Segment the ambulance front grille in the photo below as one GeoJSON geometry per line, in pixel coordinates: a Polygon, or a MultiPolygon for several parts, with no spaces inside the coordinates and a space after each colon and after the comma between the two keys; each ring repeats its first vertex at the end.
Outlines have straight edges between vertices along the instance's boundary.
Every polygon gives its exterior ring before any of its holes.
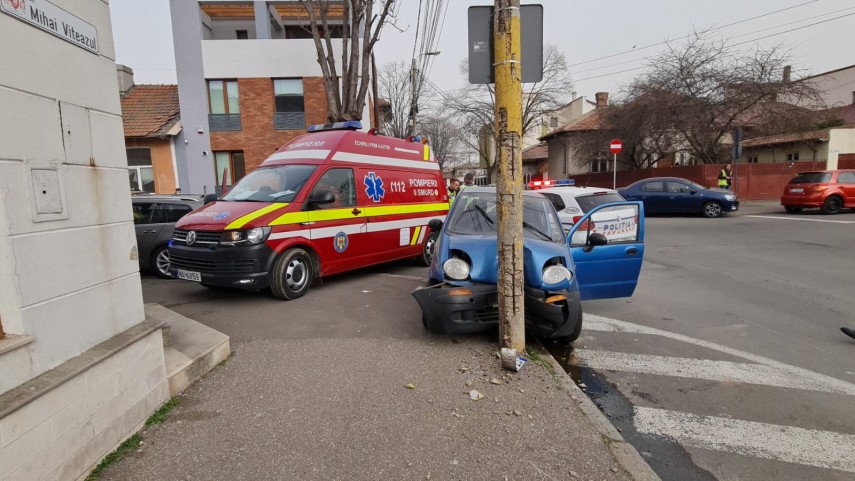
{"type": "MultiPolygon", "coordinates": [[[[193,245],[206,246],[215,245],[219,243],[222,237],[222,232],[212,231],[205,231],[195,230],[196,240],[193,245]]],[[[175,229],[173,235],[173,242],[178,244],[187,245],[187,238],[189,231],[187,230],[175,229]]]]}
{"type": "Polygon", "coordinates": [[[252,273],[256,272],[256,260],[252,259],[203,259],[170,254],[170,260],[171,266],[179,269],[204,273],[229,274],[236,273],[252,273]]]}

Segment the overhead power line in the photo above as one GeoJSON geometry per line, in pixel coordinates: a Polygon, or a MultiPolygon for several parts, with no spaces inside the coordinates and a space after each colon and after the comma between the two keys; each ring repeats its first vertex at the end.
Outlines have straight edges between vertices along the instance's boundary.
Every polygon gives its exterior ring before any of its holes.
{"type": "MultiPolygon", "coordinates": [[[[818,25],[826,23],[843,18],[855,15],[855,13],[851,13],[839,16],[795,28],[748,40],[734,44],[728,45],[727,48],[731,48],[769,38],[779,35],[796,31],[818,25]]],[[[576,82],[601,78],[646,68],[648,67],[646,65],[637,67],[609,73],[578,79],[574,79],[576,82]]]]}
{"type": "MultiPolygon", "coordinates": [[[[796,24],[815,19],[824,17],[846,11],[855,10],[855,6],[853,6],[797,20],[757,30],[747,33],[734,36],[732,39],[740,38],[757,34],[758,33],[796,24]]],[[[648,55],[643,57],[615,63],[572,72],[570,74],[578,74],[600,70],[622,65],[625,65],[653,58],[654,55],[648,55]]]]}
{"type": "MultiPolygon", "coordinates": [[[[568,65],[568,67],[572,67],[611,58],[666,44],[670,41],[685,39],[691,37],[691,34],[671,40],[667,40],[652,44],[630,49],[620,52],[568,65]]],[[[741,20],[710,29],[710,31],[715,31],[754,20],[814,3],[821,1],[819,0],[811,0],[799,4],[777,10],[763,14],[741,20]]]]}

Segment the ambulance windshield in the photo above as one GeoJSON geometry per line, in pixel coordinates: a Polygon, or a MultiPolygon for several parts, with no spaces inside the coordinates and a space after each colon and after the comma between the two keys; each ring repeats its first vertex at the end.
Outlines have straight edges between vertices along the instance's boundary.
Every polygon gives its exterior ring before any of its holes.
{"type": "Polygon", "coordinates": [[[237,182],[221,200],[227,201],[272,202],[292,202],[317,167],[313,165],[284,165],[259,168],[250,173],[237,182]]]}

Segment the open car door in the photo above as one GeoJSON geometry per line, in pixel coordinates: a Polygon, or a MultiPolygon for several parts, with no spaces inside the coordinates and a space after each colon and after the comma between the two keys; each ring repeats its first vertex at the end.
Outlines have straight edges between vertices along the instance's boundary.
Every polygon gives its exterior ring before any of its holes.
{"type": "Polygon", "coordinates": [[[576,268],[576,275],[582,300],[630,297],[635,289],[642,264],[644,249],[644,209],[641,201],[627,201],[600,205],[591,210],[570,229],[567,239],[576,268]],[[591,237],[594,233],[602,235],[591,237]]]}

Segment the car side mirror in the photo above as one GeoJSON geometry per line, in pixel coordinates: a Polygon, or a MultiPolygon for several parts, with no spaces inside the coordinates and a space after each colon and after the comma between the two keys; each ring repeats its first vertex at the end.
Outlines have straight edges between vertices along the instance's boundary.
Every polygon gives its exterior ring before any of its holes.
{"type": "Polygon", "coordinates": [[[429,228],[434,232],[439,232],[442,228],[443,223],[441,220],[437,219],[431,219],[428,224],[429,228]]]}
{"type": "Polygon", "coordinates": [[[332,191],[326,190],[319,190],[321,191],[316,191],[311,194],[309,199],[309,203],[313,205],[320,205],[332,203],[336,201],[335,195],[332,191]]]}
{"type": "Polygon", "coordinates": [[[608,240],[604,234],[595,232],[590,234],[588,238],[588,241],[583,250],[585,252],[590,252],[594,247],[607,245],[608,240]]]}
{"type": "Polygon", "coordinates": [[[203,201],[204,204],[207,204],[218,201],[218,197],[216,193],[211,193],[204,196],[203,201]]]}
{"type": "Polygon", "coordinates": [[[689,192],[691,195],[695,195],[699,192],[697,190],[691,189],[690,188],[689,192]]]}

